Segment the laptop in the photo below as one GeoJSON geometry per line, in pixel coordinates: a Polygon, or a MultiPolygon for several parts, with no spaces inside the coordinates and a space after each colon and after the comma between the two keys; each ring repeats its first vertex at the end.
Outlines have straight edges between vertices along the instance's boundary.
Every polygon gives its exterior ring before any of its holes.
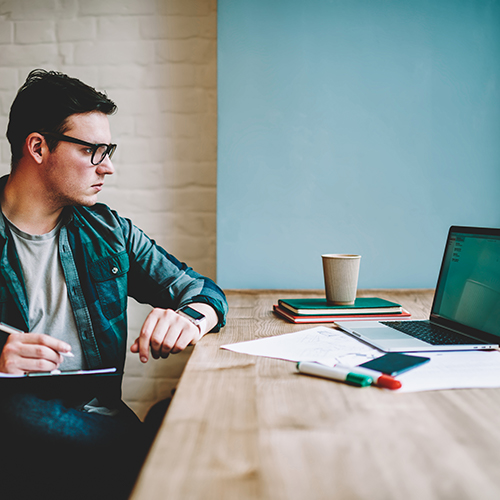
{"type": "Polygon", "coordinates": [[[350,334],[385,352],[411,352],[488,349],[498,348],[500,341],[500,229],[452,226],[449,231],[429,320],[369,321],[335,322],[338,327],[350,334]]]}

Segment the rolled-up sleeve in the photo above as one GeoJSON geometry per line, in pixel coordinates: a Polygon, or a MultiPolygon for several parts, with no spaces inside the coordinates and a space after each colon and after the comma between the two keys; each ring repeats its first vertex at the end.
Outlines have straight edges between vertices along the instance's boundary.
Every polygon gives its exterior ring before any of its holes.
{"type": "Polygon", "coordinates": [[[128,295],[141,303],[146,303],[156,307],[176,309],[190,303],[201,302],[211,305],[217,313],[218,321],[212,332],[218,331],[225,325],[228,306],[226,298],[222,290],[210,279],[201,275],[185,264],[181,262],[158,245],[128,219],[117,216],[120,222],[125,239],[130,263],[128,286],[128,295]]]}

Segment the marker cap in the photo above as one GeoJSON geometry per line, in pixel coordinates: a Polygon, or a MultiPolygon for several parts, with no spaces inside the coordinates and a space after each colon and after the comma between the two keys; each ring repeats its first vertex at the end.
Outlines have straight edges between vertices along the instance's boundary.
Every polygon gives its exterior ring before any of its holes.
{"type": "Polygon", "coordinates": [[[348,373],[346,376],[345,382],[354,385],[362,387],[365,387],[370,385],[374,382],[373,381],[372,377],[365,375],[353,373],[348,373]]]}
{"type": "Polygon", "coordinates": [[[396,390],[402,387],[402,385],[400,381],[396,379],[391,376],[385,375],[381,375],[376,381],[375,383],[381,387],[393,390],[396,390]]]}

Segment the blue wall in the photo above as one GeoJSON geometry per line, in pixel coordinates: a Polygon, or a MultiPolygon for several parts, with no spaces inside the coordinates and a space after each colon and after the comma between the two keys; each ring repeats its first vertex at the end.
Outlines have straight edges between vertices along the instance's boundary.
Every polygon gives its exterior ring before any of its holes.
{"type": "Polygon", "coordinates": [[[225,288],[322,288],[321,253],[361,253],[360,288],[393,287],[434,287],[448,229],[452,224],[500,227],[500,0],[218,0],[218,20],[218,283],[225,288]]]}

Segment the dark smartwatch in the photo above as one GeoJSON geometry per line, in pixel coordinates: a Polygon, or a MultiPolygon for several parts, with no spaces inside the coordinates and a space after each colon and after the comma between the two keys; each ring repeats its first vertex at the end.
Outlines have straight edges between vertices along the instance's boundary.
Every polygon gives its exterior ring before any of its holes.
{"type": "Polygon", "coordinates": [[[176,313],[184,317],[190,321],[190,322],[199,327],[206,321],[206,316],[191,307],[187,305],[176,310],[176,313]]]}

